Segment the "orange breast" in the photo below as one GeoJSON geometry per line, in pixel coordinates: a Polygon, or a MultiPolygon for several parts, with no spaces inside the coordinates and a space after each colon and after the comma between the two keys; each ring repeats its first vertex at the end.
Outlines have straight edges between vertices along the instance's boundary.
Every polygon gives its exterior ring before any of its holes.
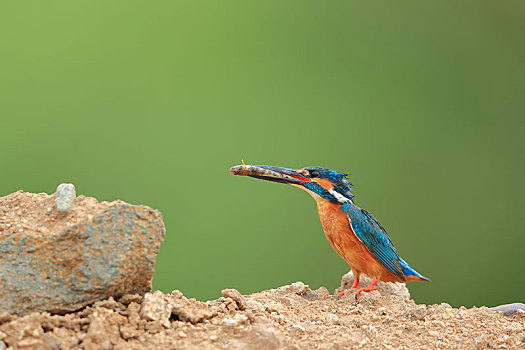
{"type": "Polygon", "coordinates": [[[340,205],[332,203],[320,197],[316,199],[317,203],[319,216],[327,239],[332,247],[348,264],[357,277],[363,272],[370,277],[375,277],[382,281],[395,282],[401,282],[396,276],[391,273],[377,260],[357,237],[352,229],[346,213],[343,212],[340,205]]]}

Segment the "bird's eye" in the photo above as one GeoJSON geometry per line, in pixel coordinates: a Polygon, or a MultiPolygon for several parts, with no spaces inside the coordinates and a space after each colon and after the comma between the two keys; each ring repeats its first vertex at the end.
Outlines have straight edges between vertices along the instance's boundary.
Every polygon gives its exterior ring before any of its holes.
{"type": "Polygon", "coordinates": [[[313,170],[309,171],[309,174],[311,178],[314,178],[319,177],[319,172],[316,170],[313,170]]]}

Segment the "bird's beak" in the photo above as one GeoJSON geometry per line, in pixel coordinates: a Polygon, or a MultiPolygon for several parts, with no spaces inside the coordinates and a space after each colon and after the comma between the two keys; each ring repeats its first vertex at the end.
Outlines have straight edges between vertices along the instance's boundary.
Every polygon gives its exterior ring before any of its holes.
{"type": "Polygon", "coordinates": [[[311,182],[311,180],[304,176],[304,171],[279,167],[260,165],[245,165],[244,164],[230,168],[230,172],[235,175],[244,176],[248,176],[265,180],[289,184],[301,184],[305,182],[311,182]]]}

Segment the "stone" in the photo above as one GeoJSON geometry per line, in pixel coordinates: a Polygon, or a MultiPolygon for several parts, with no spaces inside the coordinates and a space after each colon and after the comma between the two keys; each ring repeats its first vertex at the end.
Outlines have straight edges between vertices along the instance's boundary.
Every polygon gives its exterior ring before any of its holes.
{"type": "Polygon", "coordinates": [[[245,322],[248,321],[248,317],[245,315],[241,314],[237,314],[233,317],[235,318],[227,318],[223,319],[222,323],[226,326],[230,326],[231,327],[236,326],[245,322]]]}
{"type": "Polygon", "coordinates": [[[310,292],[303,295],[304,300],[305,299],[311,301],[319,300],[320,298],[318,294],[313,292],[310,292]]]}
{"type": "Polygon", "coordinates": [[[338,324],[340,324],[340,319],[337,315],[330,313],[328,313],[326,317],[326,320],[331,323],[338,324]]]}
{"type": "Polygon", "coordinates": [[[123,296],[118,300],[118,301],[123,304],[128,305],[132,303],[133,302],[137,303],[141,303],[143,296],[142,296],[138,294],[127,294],[123,296]]]}
{"type": "Polygon", "coordinates": [[[275,329],[271,327],[266,324],[257,324],[252,330],[250,338],[254,338],[254,344],[252,344],[251,348],[255,349],[265,350],[285,348],[286,342],[286,338],[279,334],[275,329]]]}
{"type": "Polygon", "coordinates": [[[70,213],[72,208],[73,201],[76,196],[75,186],[73,184],[63,183],[57,187],[56,192],[56,197],[55,202],[57,211],[64,214],[70,213]]]}
{"type": "Polygon", "coordinates": [[[153,293],[146,293],[142,301],[140,312],[140,316],[145,319],[149,321],[160,321],[161,324],[165,325],[169,325],[169,320],[172,313],[173,306],[171,305],[165,300],[164,295],[161,291],[156,291],[153,293]]]}
{"type": "Polygon", "coordinates": [[[119,329],[124,323],[123,318],[117,314],[109,310],[100,310],[100,313],[96,312],[90,315],[89,314],[90,323],[87,332],[87,334],[82,343],[82,348],[86,350],[111,349],[118,343],[122,341],[119,329]]]}
{"type": "Polygon", "coordinates": [[[249,299],[247,300],[246,301],[246,305],[248,309],[255,311],[260,311],[265,309],[265,306],[261,303],[257,301],[249,299]]]}
{"type": "Polygon", "coordinates": [[[498,312],[501,312],[507,317],[513,316],[515,314],[520,310],[525,312],[525,304],[521,303],[513,303],[509,304],[505,304],[494,307],[489,308],[490,310],[498,312]]]}
{"type": "Polygon", "coordinates": [[[290,285],[290,290],[294,293],[300,295],[302,295],[309,291],[309,286],[304,284],[303,282],[297,281],[299,282],[295,282],[290,285]]]}
{"type": "Polygon", "coordinates": [[[225,289],[221,291],[223,298],[231,298],[237,305],[240,310],[245,310],[247,307],[246,302],[244,298],[238,290],[234,289],[225,289]]]}
{"type": "Polygon", "coordinates": [[[512,322],[505,327],[506,331],[519,333],[523,331],[524,330],[524,326],[519,322],[512,322]]]}
{"type": "Polygon", "coordinates": [[[388,311],[389,310],[385,307],[380,307],[378,310],[379,314],[382,315],[387,315],[388,311]]]}
{"type": "Polygon", "coordinates": [[[53,201],[53,197],[45,194],[33,194],[20,191],[0,199],[0,204],[7,203],[8,212],[3,214],[16,228],[17,222],[28,222],[22,229],[0,231],[0,311],[20,316],[35,312],[65,313],[77,310],[95,302],[112,296],[116,299],[127,294],[144,294],[150,291],[156,257],[165,234],[161,213],[146,206],[133,205],[120,201],[99,203],[94,199],[77,197],[71,213],[63,218],[56,212],[46,210],[53,201]],[[35,221],[46,225],[50,232],[44,235],[36,229],[32,229],[35,221]],[[19,206],[24,209],[24,221],[14,209],[19,206]]]}
{"type": "Polygon", "coordinates": [[[424,306],[418,306],[418,307],[411,309],[412,308],[406,310],[405,315],[417,320],[421,320],[425,318],[426,314],[427,314],[426,309],[424,306]]]}
{"type": "Polygon", "coordinates": [[[3,323],[9,322],[14,319],[17,317],[11,315],[7,312],[3,311],[0,311],[0,326],[3,323]]]}
{"type": "Polygon", "coordinates": [[[318,296],[320,298],[326,298],[330,296],[330,294],[327,288],[323,286],[314,291],[318,296]]]}
{"type": "MultiPolygon", "coordinates": [[[[390,282],[385,282],[379,281],[376,285],[379,291],[383,296],[390,295],[395,295],[401,297],[402,299],[409,300],[410,298],[410,294],[408,289],[404,283],[390,282]]],[[[336,295],[337,294],[346,290],[350,290],[354,282],[354,276],[352,271],[350,271],[346,274],[342,276],[341,285],[336,291],[336,295]]],[[[371,278],[363,274],[362,274],[359,282],[358,288],[365,287],[369,285],[372,280],[371,278]]]]}
{"type": "Polygon", "coordinates": [[[304,334],[306,330],[305,329],[302,325],[299,324],[295,324],[291,326],[290,330],[289,330],[292,335],[296,335],[295,336],[304,334]]]}

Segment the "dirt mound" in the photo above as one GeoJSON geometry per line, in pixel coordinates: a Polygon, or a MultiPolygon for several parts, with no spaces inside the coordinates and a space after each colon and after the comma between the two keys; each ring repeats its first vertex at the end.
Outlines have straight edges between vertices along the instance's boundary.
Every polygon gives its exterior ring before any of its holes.
{"type": "Polygon", "coordinates": [[[97,303],[80,311],[63,315],[51,315],[47,313],[35,313],[20,318],[0,312],[0,347],[51,349],[134,349],[175,348],[224,349],[228,348],[251,349],[293,349],[374,348],[525,348],[525,316],[520,311],[510,319],[485,307],[469,309],[455,309],[444,303],[439,305],[419,305],[395,295],[383,296],[378,292],[364,293],[356,303],[352,293],[335,300],[324,287],[314,291],[299,282],[290,285],[245,296],[234,290],[225,290],[220,299],[204,302],[185,298],[179,290],[168,295],[158,292],[144,296],[128,295],[116,301],[111,298],[97,303]]]}
{"type": "MultiPolygon", "coordinates": [[[[313,291],[299,281],[290,285],[245,296],[233,289],[224,290],[220,299],[204,302],[185,298],[179,290],[166,295],[159,291],[144,295],[126,295],[116,300],[111,298],[99,301],[78,311],[61,315],[42,312],[19,317],[0,311],[0,349],[146,349],[169,348],[200,349],[260,349],[415,348],[525,348],[525,313],[517,312],[509,318],[486,308],[456,309],[447,304],[433,305],[417,305],[411,300],[405,286],[401,284],[378,284],[381,292],[363,293],[357,303],[351,291],[339,299],[333,298],[324,287],[313,291]]],[[[74,200],[72,212],[61,216],[54,208],[55,195],[29,194],[20,191],[0,199],[0,231],[6,239],[4,246],[14,237],[25,235],[29,238],[17,247],[28,249],[38,240],[52,238],[64,230],[64,237],[71,237],[73,231],[85,227],[106,227],[97,218],[112,207],[110,202],[97,203],[96,199],[80,196],[74,200]],[[83,226],[79,222],[91,223],[83,226]]],[[[343,276],[341,290],[353,284],[352,274],[343,276]]],[[[38,252],[35,248],[26,253],[14,254],[17,260],[38,252]]],[[[68,292],[58,293],[61,300],[72,295],[68,292]]],[[[91,288],[87,289],[108,291],[107,287],[91,288]]],[[[42,255],[49,254],[51,248],[45,248],[42,255]]],[[[10,271],[6,276],[21,276],[10,271]]],[[[131,256],[136,249],[131,252],[119,255],[131,256]]],[[[116,202],[117,206],[128,205],[122,202],[116,202]]],[[[25,303],[36,299],[27,297],[25,303]]],[[[22,266],[18,260],[13,266],[22,266]]],[[[0,309],[5,307],[6,303],[0,303],[0,309]]],[[[53,266],[43,262],[42,266],[53,266]]]]}

